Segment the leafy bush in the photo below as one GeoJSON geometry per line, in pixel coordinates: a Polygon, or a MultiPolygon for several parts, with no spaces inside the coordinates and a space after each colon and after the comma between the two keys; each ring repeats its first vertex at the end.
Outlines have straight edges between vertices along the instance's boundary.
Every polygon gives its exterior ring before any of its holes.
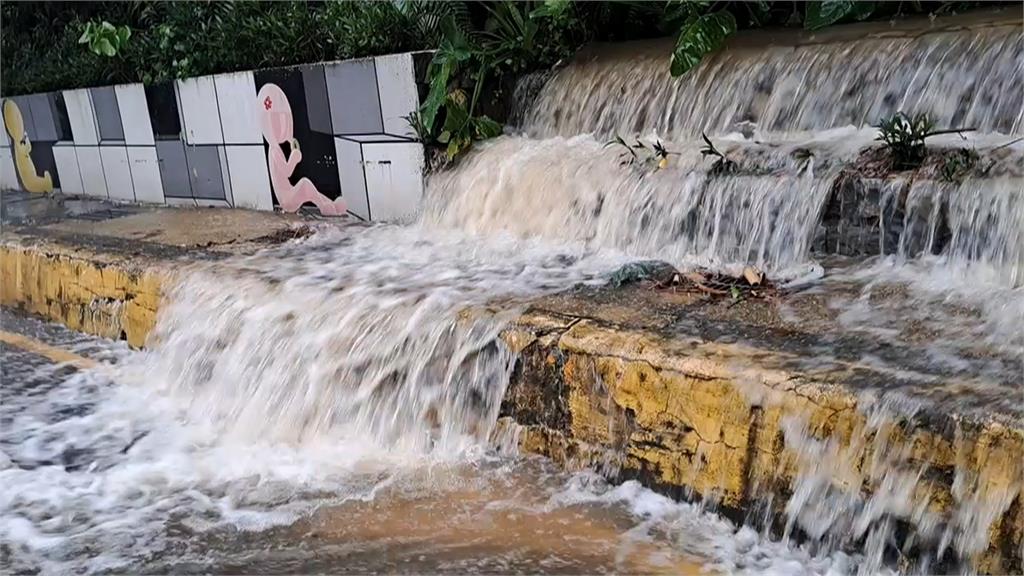
{"type": "Polygon", "coordinates": [[[499,97],[505,80],[550,65],[572,54],[580,44],[579,21],[573,16],[574,4],[563,0],[544,3],[508,1],[482,4],[485,15],[483,29],[471,30],[451,14],[445,16],[440,25],[442,35],[436,52],[428,68],[429,92],[417,116],[424,141],[444,145],[450,160],[471,147],[473,141],[492,137],[502,133],[501,124],[484,115],[476,115],[477,106],[486,89],[491,100],[499,97]],[[473,94],[467,103],[466,93],[473,94]]]}
{"type": "Polygon", "coordinates": [[[889,151],[894,169],[913,169],[921,165],[926,155],[925,139],[932,136],[951,133],[960,133],[975,130],[971,128],[959,128],[935,130],[933,122],[926,113],[920,113],[911,117],[902,112],[898,112],[880,121],[878,127],[879,133],[875,140],[883,142],[885,148],[889,151]]]}
{"type": "Polygon", "coordinates": [[[452,159],[471,147],[473,141],[496,137],[502,133],[502,125],[486,116],[473,116],[470,111],[472,106],[467,109],[464,92],[456,91],[448,96],[445,109],[445,121],[441,132],[437,138],[438,143],[445,145],[448,158],[452,159]]]}
{"type": "Polygon", "coordinates": [[[108,57],[113,57],[126,45],[131,35],[131,30],[125,25],[116,27],[104,20],[102,23],[88,22],[78,42],[80,44],[88,44],[91,51],[96,54],[108,57]]]}
{"type": "Polygon", "coordinates": [[[763,0],[740,2],[622,0],[613,2],[585,2],[570,0],[465,2],[428,0],[289,2],[227,1],[127,2],[4,2],[0,5],[3,94],[8,95],[127,82],[155,83],[183,77],[427,49],[437,50],[428,70],[429,93],[412,122],[425,142],[442,145],[450,157],[459,154],[477,140],[500,132],[499,120],[507,113],[508,95],[521,75],[551,66],[573,55],[581,45],[592,40],[616,41],[672,35],[677,38],[671,57],[670,72],[677,77],[696,67],[706,55],[721,48],[736,29],[767,26],[803,26],[813,30],[839,22],[899,15],[903,9],[936,13],[965,9],[979,2],[860,2],[833,0],[798,3],[763,0]]]}

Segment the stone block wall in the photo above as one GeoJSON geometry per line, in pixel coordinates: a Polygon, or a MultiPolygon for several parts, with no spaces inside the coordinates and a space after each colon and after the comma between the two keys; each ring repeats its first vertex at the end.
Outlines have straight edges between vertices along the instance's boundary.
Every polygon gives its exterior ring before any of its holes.
{"type": "Polygon", "coordinates": [[[429,57],[429,53],[406,53],[371,58],[189,78],[151,86],[134,83],[11,97],[3,100],[3,136],[0,140],[0,187],[40,193],[58,192],[129,202],[232,207],[293,212],[307,205],[328,216],[351,215],[363,220],[391,220],[407,218],[417,211],[423,192],[423,149],[406,118],[420,106],[418,71],[429,57]]]}

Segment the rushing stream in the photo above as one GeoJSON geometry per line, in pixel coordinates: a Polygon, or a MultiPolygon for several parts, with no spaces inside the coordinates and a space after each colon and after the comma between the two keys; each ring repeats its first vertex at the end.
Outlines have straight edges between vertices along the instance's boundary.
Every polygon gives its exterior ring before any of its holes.
{"type": "MultiPolygon", "coordinates": [[[[139,353],[113,346],[101,368],[4,389],[0,438],[0,559],[23,571],[336,572],[651,572],[848,573],[885,570],[880,547],[893,528],[875,529],[884,520],[855,496],[827,494],[816,468],[798,486],[788,523],[800,526],[813,542],[774,539],[759,526],[737,526],[696,505],[674,502],[630,482],[611,486],[590,472],[569,475],[538,459],[515,456],[511,439],[494,436],[498,410],[516,358],[498,336],[532,298],[582,284],[602,284],[622,264],[640,257],[728,269],[754,263],[776,279],[818,283],[826,270],[813,246],[834,181],[875,136],[865,125],[894,110],[931,111],[942,124],[975,124],[982,133],[937,140],[939,144],[994,148],[1021,132],[1021,34],[1013,27],[752,51],[740,48],[717,55],[680,82],[669,79],[664,53],[621,54],[582,60],[554,73],[525,113],[521,129],[481,146],[449,172],[432,177],[419,221],[404,225],[328,226],[312,237],[246,257],[189,266],[167,294],[148,350],[139,353]],[[662,137],[674,153],[667,168],[643,176],[618,162],[621,151],[603,144],[619,131],[624,137],[662,137]],[[719,178],[700,152],[702,130],[745,169],[719,178]],[[866,550],[841,551],[836,530],[870,532],[866,550]]],[[[980,308],[976,329],[960,336],[1017,351],[1020,320],[1024,315],[1024,213],[1018,145],[1010,146],[989,178],[952,184],[913,183],[901,225],[924,227],[922,234],[904,234],[895,249],[845,268],[842,278],[871,286],[882,278],[899,279],[922,289],[910,309],[928,316],[937,300],[980,308]],[[949,236],[938,244],[939,217],[949,236]]],[[[985,518],[960,524],[948,544],[966,555],[987,544],[985,518]]],[[[843,461],[835,446],[813,445],[796,426],[786,440],[817,464],[843,461]]],[[[882,330],[891,313],[858,308],[854,300],[845,319],[856,330],[882,330]]],[[[979,504],[974,511],[990,513],[1002,504],[979,504]]],[[[912,489],[915,478],[899,478],[899,489],[912,489]]]]}

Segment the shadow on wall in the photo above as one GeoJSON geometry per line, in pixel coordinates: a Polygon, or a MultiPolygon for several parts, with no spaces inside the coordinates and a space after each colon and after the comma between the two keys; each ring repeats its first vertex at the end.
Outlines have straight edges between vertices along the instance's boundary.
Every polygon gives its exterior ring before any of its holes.
{"type": "Polygon", "coordinates": [[[351,215],[364,220],[393,220],[415,215],[422,197],[423,149],[405,118],[419,107],[416,64],[429,53],[394,55],[358,60],[184,79],[153,86],[130,84],[15,97],[4,103],[5,136],[0,143],[0,187],[106,198],[119,201],[235,207],[293,212],[306,206],[326,216],[351,215]]]}

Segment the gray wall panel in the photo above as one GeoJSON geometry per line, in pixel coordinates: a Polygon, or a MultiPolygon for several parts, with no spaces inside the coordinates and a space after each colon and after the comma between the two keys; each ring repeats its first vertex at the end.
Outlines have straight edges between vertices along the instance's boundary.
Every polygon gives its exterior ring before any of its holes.
{"type": "Polygon", "coordinates": [[[210,145],[202,146],[187,146],[185,152],[192,191],[195,198],[220,200],[226,200],[220,157],[218,146],[210,145]]]}
{"type": "Polygon", "coordinates": [[[34,94],[27,97],[31,110],[34,127],[34,132],[30,133],[33,141],[48,141],[52,142],[59,139],[55,120],[48,94],[34,94]]]}
{"type": "Polygon", "coordinates": [[[156,147],[162,186],[166,197],[187,198],[192,198],[188,166],[186,160],[184,143],[179,140],[157,140],[156,147]]]}
{"type": "Polygon", "coordinates": [[[324,68],[321,64],[313,67],[306,67],[301,70],[309,123],[311,130],[327,134],[333,134],[330,106],[324,68]]]}
{"type": "Polygon", "coordinates": [[[330,101],[330,107],[335,135],[383,133],[383,125],[379,100],[377,92],[377,81],[373,59],[337,63],[325,66],[326,79],[330,101]]]}
{"type": "Polygon", "coordinates": [[[16,96],[9,99],[13,100],[22,116],[25,132],[28,134],[30,142],[36,140],[36,132],[30,102],[28,96],[16,96]]]}
{"type": "Polygon", "coordinates": [[[124,141],[123,126],[115,92],[112,86],[91,88],[93,104],[99,129],[100,141],[124,141]]]}

